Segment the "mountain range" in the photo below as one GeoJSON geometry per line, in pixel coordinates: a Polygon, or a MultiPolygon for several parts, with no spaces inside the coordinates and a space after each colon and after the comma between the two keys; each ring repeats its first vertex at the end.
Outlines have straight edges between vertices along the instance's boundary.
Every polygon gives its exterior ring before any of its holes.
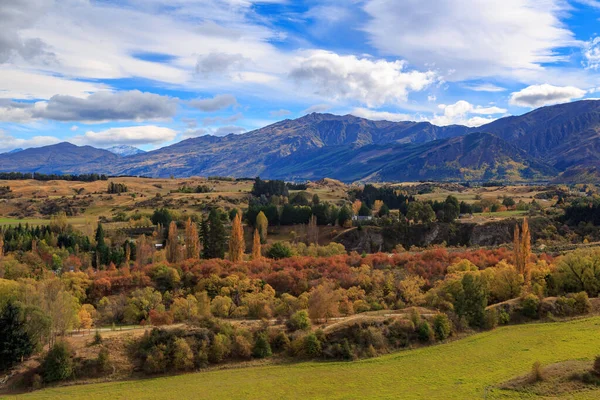
{"type": "Polygon", "coordinates": [[[179,176],[219,176],[275,178],[298,181],[328,177],[348,182],[361,181],[411,181],[422,180],[483,181],[495,180],[514,181],[544,181],[579,182],[600,181],[600,101],[585,100],[540,108],[523,115],[506,117],[476,128],[457,125],[439,127],[427,122],[404,122],[374,121],[349,115],[342,116],[315,113],[293,120],[287,119],[244,134],[221,136],[203,136],[186,140],[154,151],[126,153],[64,143],[0,155],[0,171],[55,173],[104,173],[114,175],[134,175],[158,177],[179,176]]]}

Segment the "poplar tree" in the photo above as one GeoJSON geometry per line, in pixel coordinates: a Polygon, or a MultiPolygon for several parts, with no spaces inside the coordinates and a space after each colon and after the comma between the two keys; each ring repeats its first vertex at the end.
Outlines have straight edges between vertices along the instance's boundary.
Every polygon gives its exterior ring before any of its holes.
{"type": "Polygon", "coordinates": [[[199,256],[200,247],[199,240],[198,232],[196,224],[192,222],[191,217],[186,221],[185,230],[185,235],[186,259],[197,259],[199,256]]]}
{"type": "Polygon", "coordinates": [[[176,222],[172,221],[169,226],[167,243],[166,246],[166,253],[167,261],[174,263],[179,261],[179,248],[178,231],[177,227],[176,222]]]}
{"type": "Polygon", "coordinates": [[[238,212],[233,219],[231,233],[229,240],[229,257],[230,261],[234,262],[238,262],[243,260],[243,256],[245,248],[244,236],[241,218],[241,213],[238,212]]]}
{"type": "Polygon", "coordinates": [[[261,243],[260,236],[257,228],[256,230],[255,228],[253,237],[252,258],[254,260],[258,260],[262,258],[261,249],[261,243]]]}
{"type": "Polygon", "coordinates": [[[268,224],[269,222],[266,216],[262,210],[257,216],[256,218],[256,222],[255,224],[259,232],[261,243],[266,243],[267,237],[268,224]]]}

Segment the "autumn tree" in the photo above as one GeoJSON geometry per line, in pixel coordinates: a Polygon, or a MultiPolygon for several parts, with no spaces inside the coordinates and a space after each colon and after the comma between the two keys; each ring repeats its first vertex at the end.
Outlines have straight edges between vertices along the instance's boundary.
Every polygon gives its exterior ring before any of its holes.
{"type": "Polygon", "coordinates": [[[337,316],[339,313],[338,307],[339,295],[334,289],[333,283],[325,282],[313,289],[310,294],[308,305],[310,318],[315,321],[324,320],[337,316]]]}
{"type": "Polygon", "coordinates": [[[256,228],[258,229],[261,241],[261,243],[266,243],[267,237],[268,224],[269,222],[264,212],[260,211],[256,218],[256,228]]]}
{"type": "Polygon", "coordinates": [[[172,263],[179,261],[180,250],[178,232],[177,226],[175,221],[172,221],[169,226],[168,237],[166,245],[166,256],[168,261],[172,263]]]}
{"type": "Polygon", "coordinates": [[[199,236],[196,224],[192,221],[190,217],[186,222],[185,229],[185,251],[186,259],[198,259],[200,250],[199,236]]]}
{"type": "Polygon", "coordinates": [[[143,266],[148,264],[152,259],[152,255],[154,248],[151,240],[145,235],[141,235],[136,242],[136,261],[139,266],[143,266]]]}
{"type": "Polygon", "coordinates": [[[261,250],[261,243],[260,236],[257,228],[256,230],[255,228],[253,237],[252,258],[253,260],[257,260],[261,259],[262,255],[261,250]]]}
{"type": "Polygon", "coordinates": [[[354,201],[352,205],[352,209],[353,215],[358,215],[359,212],[362,206],[362,201],[361,201],[357,199],[357,200],[354,201]]]}
{"type": "Polygon", "coordinates": [[[245,245],[244,236],[240,212],[238,212],[233,219],[231,233],[229,240],[229,257],[230,261],[234,262],[238,262],[243,260],[245,245]]]}
{"type": "Polygon", "coordinates": [[[524,217],[521,229],[519,229],[519,225],[515,224],[513,243],[514,249],[514,263],[519,273],[523,275],[526,286],[529,286],[530,280],[530,271],[529,260],[531,253],[531,238],[528,223],[528,219],[524,217]]]}
{"type": "Polygon", "coordinates": [[[378,216],[380,211],[384,204],[382,200],[375,200],[373,204],[372,211],[374,216],[378,216]]]}

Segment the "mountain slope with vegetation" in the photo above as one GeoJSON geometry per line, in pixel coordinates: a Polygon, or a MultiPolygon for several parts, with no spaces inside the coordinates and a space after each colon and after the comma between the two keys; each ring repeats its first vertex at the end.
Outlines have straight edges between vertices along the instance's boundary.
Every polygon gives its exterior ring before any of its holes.
{"type": "Polygon", "coordinates": [[[63,173],[102,173],[114,175],[141,175],[153,177],[211,175],[240,177],[257,176],[287,179],[318,179],[329,177],[348,182],[360,180],[502,180],[513,181],[558,179],[562,181],[572,181],[583,175],[589,182],[600,178],[596,171],[600,164],[600,101],[587,100],[542,108],[520,116],[507,117],[477,128],[458,126],[438,127],[426,122],[405,122],[373,121],[349,115],[343,116],[313,113],[294,120],[285,120],[241,135],[205,136],[190,139],[150,152],[119,157],[107,151],[95,149],[88,146],[79,147],[66,143],[0,155],[0,171],[63,173]]]}

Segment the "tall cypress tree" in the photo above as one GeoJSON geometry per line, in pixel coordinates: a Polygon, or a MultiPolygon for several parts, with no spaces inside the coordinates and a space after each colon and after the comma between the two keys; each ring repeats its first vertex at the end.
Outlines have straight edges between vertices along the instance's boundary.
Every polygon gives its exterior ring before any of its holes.
{"type": "Polygon", "coordinates": [[[220,214],[217,209],[212,209],[209,214],[207,220],[203,220],[201,230],[202,230],[203,252],[203,258],[224,258],[227,245],[227,237],[224,225],[220,214]]]}

